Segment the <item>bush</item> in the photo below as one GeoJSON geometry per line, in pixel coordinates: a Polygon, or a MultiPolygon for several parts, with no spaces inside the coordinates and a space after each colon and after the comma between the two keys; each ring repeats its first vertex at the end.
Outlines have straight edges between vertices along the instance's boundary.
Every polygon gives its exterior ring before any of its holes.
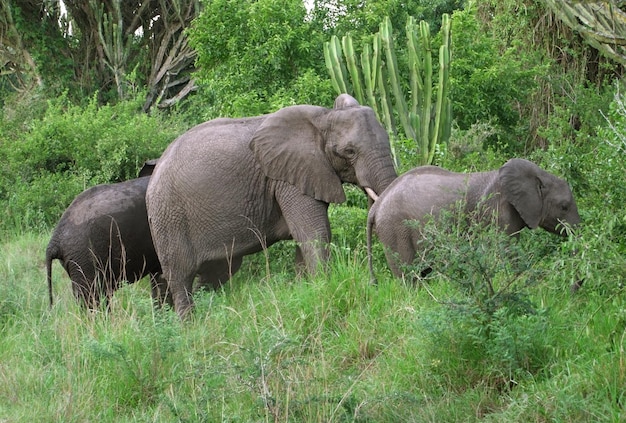
{"type": "Polygon", "coordinates": [[[595,128],[599,136],[592,141],[580,142],[551,147],[547,151],[535,154],[536,160],[545,162],[545,167],[567,176],[577,200],[582,220],[582,227],[577,230],[577,235],[571,243],[561,246],[570,253],[572,265],[568,270],[566,278],[583,283],[584,292],[598,294],[605,298],[622,292],[626,278],[626,220],[622,207],[626,202],[626,187],[623,182],[626,171],[626,104],[618,87],[614,100],[610,104],[604,125],[595,128]]]}
{"type": "Polygon", "coordinates": [[[410,269],[421,286],[430,292],[430,283],[444,283],[448,285],[447,298],[438,300],[440,306],[428,311],[420,322],[426,336],[427,355],[432,373],[443,380],[453,380],[455,385],[449,389],[464,389],[481,385],[499,391],[514,387],[522,378],[540,373],[550,361],[549,344],[545,333],[550,320],[547,311],[531,302],[530,288],[543,279],[538,256],[532,253],[534,246],[529,245],[528,239],[516,239],[499,230],[494,220],[487,224],[468,223],[474,221],[459,209],[420,225],[420,229],[425,235],[419,246],[423,254],[410,269]],[[425,268],[431,268],[432,272],[423,277],[425,268]]]}
{"type": "Polygon", "coordinates": [[[2,126],[10,136],[0,143],[0,156],[8,158],[0,170],[0,208],[11,217],[10,223],[20,222],[30,225],[45,225],[54,222],[71,200],[82,190],[96,184],[118,182],[136,177],[138,171],[146,160],[159,157],[162,151],[183,129],[183,125],[172,121],[166,121],[159,115],[150,116],[140,112],[141,99],[119,103],[113,106],[99,106],[94,96],[86,107],[74,106],[65,95],[49,101],[42,116],[29,116],[23,112],[11,120],[11,116],[5,116],[2,126]],[[27,220],[22,216],[31,216],[27,220]]]}
{"type": "Polygon", "coordinates": [[[332,235],[332,243],[341,247],[345,247],[351,250],[356,250],[365,245],[366,241],[366,230],[365,232],[368,211],[366,207],[359,207],[343,205],[331,205],[329,208],[329,217],[331,225],[332,235]]]}
{"type": "Polygon", "coordinates": [[[450,79],[451,84],[452,111],[456,124],[464,131],[477,122],[490,122],[497,130],[486,140],[486,144],[495,147],[507,146],[510,152],[520,151],[529,134],[519,110],[530,101],[530,96],[537,86],[537,77],[546,73],[546,68],[538,65],[539,61],[532,53],[525,52],[518,45],[499,46],[501,41],[481,28],[476,6],[468,6],[465,10],[454,12],[452,19],[452,50],[453,62],[450,79]]]}

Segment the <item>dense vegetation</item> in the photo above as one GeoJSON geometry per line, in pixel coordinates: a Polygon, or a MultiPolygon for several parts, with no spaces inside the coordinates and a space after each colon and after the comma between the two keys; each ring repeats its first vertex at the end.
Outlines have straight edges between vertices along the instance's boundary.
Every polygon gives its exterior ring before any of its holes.
{"type": "MultiPolygon", "coordinates": [[[[621,79],[622,65],[602,55],[559,20],[545,2],[537,0],[413,1],[317,1],[311,12],[299,1],[237,1],[171,2],[186,7],[159,14],[160,1],[144,2],[158,9],[135,8],[162,25],[144,26],[151,39],[132,32],[119,35],[131,52],[113,66],[108,55],[98,67],[98,46],[84,47],[98,35],[88,36],[88,15],[78,15],[78,2],[65,2],[79,19],[73,32],[61,31],[55,2],[39,10],[34,2],[1,1],[0,20],[3,24],[0,84],[0,214],[0,421],[623,421],[626,396],[626,324],[624,286],[626,274],[626,102],[621,79]],[[524,231],[516,242],[489,228],[428,227],[437,271],[413,286],[390,277],[380,245],[374,247],[379,286],[370,286],[365,255],[366,200],[360,191],[348,188],[348,203],[329,208],[333,231],[332,260],[327,274],[296,278],[290,242],[245,260],[243,268],[221,292],[199,293],[192,322],[181,323],[173,311],[153,309],[146,280],[116,292],[109,312],[86,313],[72,298],[69,280],[58,264],[54,268],[55,307],[48,309],[43,260],[51,229],[74,196],[90,185],[131,179],[145,160],[157,157],[168,143],[195,123],[219,116],[255,115],[300,102],[331,106],[335,94],[323,63],[323,41],[350,32],[355,40],[375,32],[386,14],[400,33],[408,15],[427,20],[436,35],[443,12],[452,15],[452,66],[450,72],[453,128],[450,140],[437,151],[435,163],[460,172],[494,169],[511,157],[526,157],[570,182],[584,223],[563,240],[542,231],[524,231]],[[153,76],[148,64],[167,62],[148,39],[174,41],[184,35],[194,51],[194,89],[184,96],[179,89],[159,97],[164,81],[153,76]]],[[[401,173],[415,164],[415,143],[398,137],[401,173]]],[[[101,32],[116,29],[100,17],[101,32]]],[[[193,65],[179,58],[188,75],[193,65]]],[[[134,22],[122,9],[123,22],[134,22]]]]}

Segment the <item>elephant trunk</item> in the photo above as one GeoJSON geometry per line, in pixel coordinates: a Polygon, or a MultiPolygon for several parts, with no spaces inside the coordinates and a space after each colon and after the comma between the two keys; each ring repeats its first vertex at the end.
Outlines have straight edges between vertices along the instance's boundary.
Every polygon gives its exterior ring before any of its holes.
{"type": "Polygon", "coordinates": [[[393,165],[391,155],[384,155],[369,160],[365,160],[362,166],[356,167],[356,174],[359,184],[366,192],[371,200],[376,201],[382,192],[397,178],[397,174],[393,165]]]}

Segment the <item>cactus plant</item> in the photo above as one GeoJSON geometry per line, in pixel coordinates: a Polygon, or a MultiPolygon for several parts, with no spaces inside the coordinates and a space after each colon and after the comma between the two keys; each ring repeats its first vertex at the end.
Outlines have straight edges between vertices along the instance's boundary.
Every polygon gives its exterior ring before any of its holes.
{"type": "Polygon", "coordinates": [[[433,71],[430,29],[425,20],[416,25],[414,17],[409,17],[406,24],[409,84],[409,95],[405,94],[405,85],[402,81],[403,73],[399,70],[394,44],[393,30],[390,19],[386,17],[381,24],[379,32],[364,42],[360,57],[361,69],[358,68],[352,40],[349,34],[343,37],[341,44],[335,35],[324,46],[326,63],[333,84],[338,93],[348,92],[356,97],[359,102],[367,104],[374,109],[378,116],[392,136],[399,132],[394,119],[394,115],[398,117],[404,137],[417,141],[420,164],[429,164],[433,161],[436,145],[446,142],[449,137],[451,121],[448,83],[449,79],[450,51],[450,22],[448,14],[442,17],[442,44],[439,50],[439,63],[437,83],[433,87],[433,71]],[[342,44],[348,71],[343,63],[341,48],[342,44]],[[436,98],[433,105],[433,92],[436,92],[436,98]],[[393,94],[393,110],[392,108],[391,94],[393,94]],[[347,79],[350,74],[351,84],[347,79]]]}
{"type": "Polygon", "coordinates": [[[340,93],[345,93],[349,92],[345,75],[346,73],[341,54],[341,47],[336,36],[333,36],[330,42],[324,43],[324,54],[326,66],[331,78],[331,80],[336,91],[340,93]]]}

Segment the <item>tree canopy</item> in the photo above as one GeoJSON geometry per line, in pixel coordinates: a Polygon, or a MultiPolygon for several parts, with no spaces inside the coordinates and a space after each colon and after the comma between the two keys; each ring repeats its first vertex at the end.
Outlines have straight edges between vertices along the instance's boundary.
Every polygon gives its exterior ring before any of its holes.
{"type": "MultiPolygon", "coordinates": [[[[216,0],[83,1],[73,0],[0,0],[0,93],[3,100],[11,93],[42,91],[50,98],[66,92],[75,103],[91,99],[95,92],[101,105],[142,96],[143,111],[181,104],[197,111],[197,119],[265,113],[292,103],[330,104],[334,95],[324,63],[322,44],[334,35],[350,34],[356,43],[376,32],[386,15],[401,40],[408,15],[429,22],[432,33],[437,35],[443,12],[452,15],[452,65],[451,69],[453,120],[464,130],[478,121],[493,123],[500,134],[513,134],[514,141],[496,140],[511,145],[542,144],[540,131],[556,108],[555,99],[561,96],[565,103],[572,95],[566,92],[579,84],[599,87],[623,71],[623,12],[618,1],[589,2],[538,0],[409,0],[378,0],[365,2],[353,0],[274,1],[216,0]],[[192,92],[198,92],[197,100],[188,101],[192,92]]],[[[398,60],[405,63],[406,55],[400,50],[398,60]]]]}
{"type": "Polygon", "coordinates": [[[188,45],[185,30],[200,11],[199,0],[102,1],[52,0],[1,0],[0,5],[1,41],[0,54],[4,84],[15,90],[29,90],[35,85],[58,91],[69,90],[77,97],[88,96],[94,91],[100,91],[104,101],[125,98],[139,89],[147,91],[144,111],[156,104],[164,108],[183,98],[195,88],[191,74],[196,54],[188,45]]]}

